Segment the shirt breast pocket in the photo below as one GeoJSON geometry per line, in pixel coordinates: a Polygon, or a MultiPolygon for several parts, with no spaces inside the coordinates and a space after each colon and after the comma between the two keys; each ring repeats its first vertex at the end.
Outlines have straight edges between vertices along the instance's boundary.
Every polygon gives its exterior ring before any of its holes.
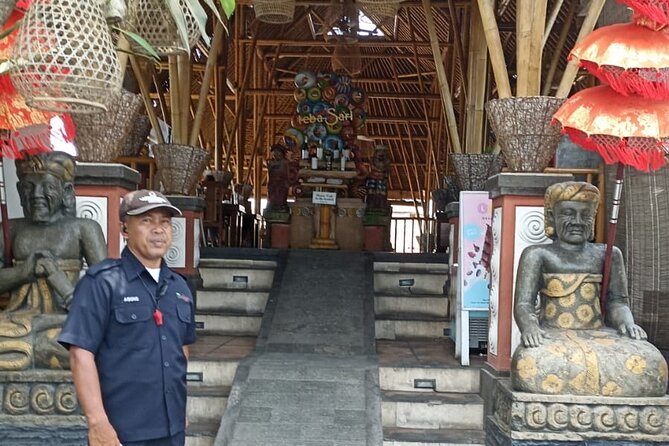
{"type": "Polygon", "coordinates": [[[151,342],[151,333],[147,324],[152,323],[152,313],[153,309],[149,306],[129,306],[127,307],[119,307],[114,309],[114,319],[115,323],[109,337],[109,343],[113,346],[120,346],[135,349],[141,349],[150,346],[151,342]]]}

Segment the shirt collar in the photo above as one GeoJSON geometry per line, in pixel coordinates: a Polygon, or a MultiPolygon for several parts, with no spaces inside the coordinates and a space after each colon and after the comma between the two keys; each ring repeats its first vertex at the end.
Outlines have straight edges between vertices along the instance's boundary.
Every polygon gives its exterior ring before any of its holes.
{"type": "MultiPolygon", "coordinates": [[[[127,246],[123,250],[121,256],[122,260],[121,264],[127,279],[130,281],[140,276],[140,274],[146,270],[145,266],[141,263],[127,246]]],[[[161,268],[160,275],[160,279],[172,279],[174,272],[167,267],[166,262],[162,258],[160,268],[161,268]]]]}

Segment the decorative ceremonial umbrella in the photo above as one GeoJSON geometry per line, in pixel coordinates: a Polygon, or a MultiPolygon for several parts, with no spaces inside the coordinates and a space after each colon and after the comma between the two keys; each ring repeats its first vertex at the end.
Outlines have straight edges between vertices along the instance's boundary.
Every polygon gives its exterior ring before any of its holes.
{"type": "Polygon", "coordinates": [[[635,12],[660,24],[669,25],[669,0],[619,0],[620,2],[625,4],[632,8],[635,12]]]}
{"type": "Polygon", "coordinates": [[[652,29],[640,24],[624,23],[598,28],[575,45],[569,56],[579,58],[580,64],[606,84],[610,85],[615,91],[623,95],[637,94],[652,99],[669,99],[669,29],[652,29]]]}
{"type": "MultiPolygon", "coordinates": [[[[5,266],[11,266],[11,241],[2,161],[4,157],[19,159],[26,155],[52,150],[55,144],[70,142],[74,139],[74,127],[69,116],[60,118],[53,114],[30,108],[14,88],[7,74],[2,74],[0,78],[0,214],[2,221],[5,266]],[[59,126],[60,130],[52,131],[59,126]],[[52,122],[57,125],[51,126],[52,122]]],[[[17,34],[17,29],[0,41],[0,62],[9,60],[12,46],[17,34]]],[[[1,31],[6,32],[23,17],[24,11],[18,8],[30,6],[28,1],[24,0],[17,3],[17,7],[3,26],[1,31]]]]}

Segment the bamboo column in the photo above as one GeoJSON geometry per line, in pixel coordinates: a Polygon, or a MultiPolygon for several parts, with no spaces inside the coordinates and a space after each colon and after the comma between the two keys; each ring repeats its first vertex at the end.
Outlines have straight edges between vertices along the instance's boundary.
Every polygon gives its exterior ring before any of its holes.
{"type": "Polygon", "coordinates": [[[456,153],[462,152],[456,119],[452,101],[450,89],[443,64],[440,57],[441,53],[439,46],[438,38],[432,13],[430,0],[422,0],[427,25],[430,37],[431,47],[435,64],[441,95],[443,111],[447,118],[452,149],[456,153]]]}
{"type": "Polygon", "coordinates": [[[504,98],[512,96],[506,64],[504,58],[504,53],[494,11],[494,0],[477,0],[485,33],[487,45],[489,49],[491,63],[496,84],[499,98],[504,98]]]}
{"type": "Polygon", "coordinates": [[[171,125],[172,134],[171,139],[171,143],[181,144],[181,125],[182,121],[179,112],[181,100],[179,80],[179,74],[177,56],[169,56],[169,83],[170,103],[171,125]]]}
{"type": "Polygon", "coordinates": [[[558,39],[552,60],[544,80],[544,85],[541,94],[545,96],[550,95],[555,74],[570,28],[569,24],[571,24],[574,18],[576,12],[576,8],[578,4],[578,0],[571,0],[565,22],[566,25],[563,26],[558,39]]]}
{"type": "MultiPolygon", "coordinates": [[[[606,0],[591,0],[587,13],[576,41],[578,43],[593,30],[606,0]]],[[[568,96],[578,71],[578,61],[574,59],[568,62],[568,63],[557,91],[556,97],[564,98],[568,96]]]]}
{"type": "MultiPolygon", "coordinates": [[[[546,25],[542,42],[542,46],[544,47],[549,37],[563,3],[563,0],[557,0],[557,2],[554,6],[550,16],[546,24],[546,25]]],[[[567,25],[571,23],[571,21],[566,21],[567,25]]]]}
{"type": "Polygon", "coordinates": [[[545,25],[547,2],[532,0],[517,0],[516,40],[516,69],[517,75],[516,96],[535,96],[539,94],[541,83],[541,63],[543,48],[543,37],[545,25]]]}
{"type": "Polygon", "coordinates": [[[470,90],[467,99],[466,130],[466,145],[471,152],[481,153],[484,144],[483,131],[485,124],[485,113],[484,109],[487,89],[487,81],[488,53],[483,25],[477,4],[473,4],[470,19],[470,28],[468,74],[470,90]]]}
{"type": "Polygon", "coordinates": [[[179,144],[188,144],[188,130],[190,121],[191,99],[191,57],[189,52],[187,55],[178,55],[177,57],[178,79],[180,84],[179,95],[180,93],[178,114],[180,119],[180,140],[179,144]]]}
{"type": "Polygon", "coordinates": [[[142,98],[152,127],[156,135],[157,142],[160,144],[164,143],[162,132],[150,98],[150,90],[144,76],[134,55],[129,55],[131,66],[137,80],[142,98]]]}

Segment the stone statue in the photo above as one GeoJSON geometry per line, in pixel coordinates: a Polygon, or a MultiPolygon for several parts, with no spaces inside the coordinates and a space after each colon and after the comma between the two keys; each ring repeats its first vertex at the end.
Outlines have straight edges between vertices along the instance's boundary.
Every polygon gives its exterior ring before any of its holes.
{"type": "Polygon", "coordinates": [[[545,233],[555,239],[552,244],[530,246],[522,252],[518,269],[515,296],[514,315],[521,332],[521,344],[514,352],[511,369],[512,385],[515,390],[530,393],[633,397],[663,397],[667,388],[667,364],[661,353],[646,340],[646,334],[642,328],[635,324],[628,303],[628,294],[622,252],[614,246],[610,284],[606,304],[606,321],[602,315],[599,299],[605,251],[605,245],[588,242],[593,235],[595,217],[600,193],[592,184],[581,182],[566,182],[550,186],[545,193],[545,233]]]}
{"type": "Polygon", "coordinates": [[[290,162],[286,156],[287,149],[283,146],[279,144],[272,144],[271,149],[272,159],[268,161],[268,172],[269,176],[268,183],[268,199],[267,210],[272,211],[288,211],[287,199],[291,181],[291,175],[290,162]]]}
{"type": "Polygon", "coordinates": [[[67,364],[67,351],[58,345],[55,338],[63,320],[82,267],[83,258],[90,266],[106,258],[107,250],[102,231],[98,223],[89,219],[77,218],[74,190],[75,163],[73,157],[63,152],[52,152],[29,157],[16,162],[18,181],[17,186],[25,218],[11,220],[11,235],[14,266],[0,269],[0,293],[11,292],[9,304],[0,317],[0,370],[20,370],[33,366],[41,368],[64,368],[67,364]],[[60,314],[64,317],[46,316],[60,314]],[[41,318],[34,318],[39,315],[46,315],[41,318]]]}
{"type": "Polygon", "coordinates": [[[388,204],[387,206],[388,172],[391,161],[389,157],[387,147],[381,145],[377,145],[374,150],[373,157],[371,161],[370,172],[367,178],[366,183],[367,196],[366,201],[368,210],[377,210],[387,212],[388,204]]]}

